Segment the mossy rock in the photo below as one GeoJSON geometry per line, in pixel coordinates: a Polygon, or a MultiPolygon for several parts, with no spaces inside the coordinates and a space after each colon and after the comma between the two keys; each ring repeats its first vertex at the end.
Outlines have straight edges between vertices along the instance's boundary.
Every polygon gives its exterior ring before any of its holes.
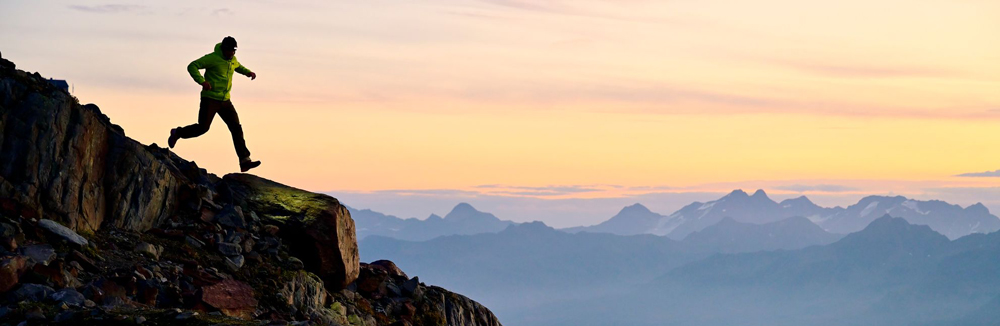
{"type": "Polygon", "coordinates": [[[288,186],[249,174],[230,174],[225,176],[219,186],[220,193],[244,209],[244,213],[254,212],[271,223],[279,224],[280,230],[278,235],[295,255],[302,260],[307,270],[316,274],[321,278],[330,290],[335,291],[345,287],[356,279],[359,273],[360,264],[354,222],[345,206],[341,205],[337,199],[327,195],[314,193],[288,186]]]}

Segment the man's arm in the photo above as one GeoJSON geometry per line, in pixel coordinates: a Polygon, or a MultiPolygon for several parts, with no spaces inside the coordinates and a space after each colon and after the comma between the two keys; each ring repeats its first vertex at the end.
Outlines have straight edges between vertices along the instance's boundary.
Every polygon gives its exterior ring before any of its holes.
{"type": "Polygon", "coordinates": [[[208,61],[209,56],[207,55],[196,60],[191,62],[187,67],[187,69],[190,75],[196,83],[203,85],[206,80],[202,75],[199,70],[206,68],[208,61]]]}
{"type": "Polygon", "coordinates": [[[241,64],[235,68],[236,72],[249,77],[253,80],[256,76],[256,74],[241,64]]]}

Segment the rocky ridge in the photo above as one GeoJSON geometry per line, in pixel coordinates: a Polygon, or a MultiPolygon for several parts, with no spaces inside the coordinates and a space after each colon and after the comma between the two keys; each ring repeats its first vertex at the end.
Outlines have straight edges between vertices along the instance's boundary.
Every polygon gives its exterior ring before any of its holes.
{"type": "Polygon", "coordinates": [[[221,178],[155,144],[145,145],[131,139],[93,104],[82,105],[71,95],[49,84],[41,75],[17,70],[14,64],[0,58],[0,325],[39,324],[209,324],[434,325],[501,325],[491,311],[471,299],[408,277],[390,261],[360,263],[353,220],[346,208],[333,197],[300,190],[248,174],[230,174],[221,178]]]}

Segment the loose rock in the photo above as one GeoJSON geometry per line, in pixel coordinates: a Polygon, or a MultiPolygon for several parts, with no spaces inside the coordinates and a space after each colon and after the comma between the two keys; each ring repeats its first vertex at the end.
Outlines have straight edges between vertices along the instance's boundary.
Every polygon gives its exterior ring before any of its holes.
{"type": "Polygon", "coordinates": [[[20,249],[21,253],[29,258],[30,262],[37,264],[47,265],[53,261],[57,256],[53,247],[47,244],[42,244],[40,245],[33,245],[25,246],[20,249]]]}
{"type": "Polygon", "coordinates": [[[214,285],[203,288],[202,301],[207,304],[221,311],[228,316],[242,318],[250,318],[258,303],[253,294],[253,289],[249,286],[242,282],[234,280],[225,280],[214,285]]]}
{"type": "Polygon", "coordinates": [[[48,231],[65,239],[76,246],[81,247],[88,245],[88,240],[84,238],[74,231],[52,220],[46,219],[42,219],[37,223],[40,227],[48,231]]]}
{"type": "Polygon", "coordinates": [[[224,255],[232,257],[233,256],[239,256],[242,252],[242,247],[236,244],[230,243],[222,242],[218,244],[218,251],[224,255]]]}
{"type": "Polygon", "coordinates": [[[141,242],[136,247],[136,251],[147,255],[154,259],[159,259],[160,254],[162,250],[160,247],[146,242],[141,242]]]}

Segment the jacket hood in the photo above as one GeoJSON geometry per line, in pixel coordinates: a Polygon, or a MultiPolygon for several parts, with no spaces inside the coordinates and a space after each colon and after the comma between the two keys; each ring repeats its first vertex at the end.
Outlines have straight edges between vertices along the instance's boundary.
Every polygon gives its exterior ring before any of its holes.
{"type": "MultiPolygon", "coordinates": [[[[222,43],[220,42],[215,45],[213,53],[217,55],[223,59],[224,60],[226,60],[221,48],[222,43]]],[[[231,60],[234,58],[235,58],[235,53],[233,57],[233,58],[228,59],[231,60]]]]}

